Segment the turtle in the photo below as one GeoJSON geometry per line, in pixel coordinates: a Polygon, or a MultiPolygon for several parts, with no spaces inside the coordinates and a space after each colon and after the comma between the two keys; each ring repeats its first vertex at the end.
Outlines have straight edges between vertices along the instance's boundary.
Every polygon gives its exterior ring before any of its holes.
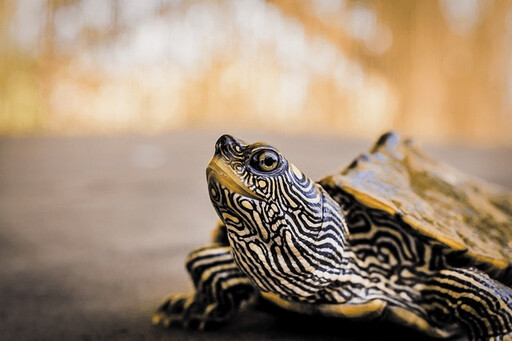
{"type": "Polygon", "coordinates": [[[241,310],[263,300],[279,308],[300,314],[367,321],[382,320],[416,330],[436,339],[464,335],[472,340],[512,340],[512,192],[468,175],[428,156],[412,140],[403,138],[393,131],[381,136],[369,151],[360,155],[346,167],[316,181],[311,180],[271,145],[261,142],[250,144],[229,135],[222,135],[216,143],[214,155],[206,170],[209,196],[220,219],[210,244],[192,251],[186,259],[186,266],[195,288],[193,293],[168,295],[153,315],[152,324],[167,326],[178,325],[194,329],[210,329],[226,323],[241,310]]]}

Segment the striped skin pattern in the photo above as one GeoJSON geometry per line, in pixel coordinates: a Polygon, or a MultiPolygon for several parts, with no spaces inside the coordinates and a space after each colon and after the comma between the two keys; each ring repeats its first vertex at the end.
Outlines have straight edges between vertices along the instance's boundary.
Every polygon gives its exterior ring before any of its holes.
{"type": "Polygon", "coordinates": [[[249,198],[236,192],[215,177],[210,176],[209,187],[210,197],[219,215],[227,227],[229,240],[235,260],[242,271],[247,274],[260,290],[274,293],[299,300],[311,300],[314,295],[325,287],[330,285],[335,277],[346,268],[351,258],[343,255],[347,232],[338,205],[326,205],[327,198],[324,190],[317,184],[310,180],[292,165],[282,159],[277,171],[268,174],[255,171],[247,171],[249,167],[246,162],[250,155],[272,148],[261,144],[255,144],[244,147],[239,143],[217,143],[216,154],[220,161],[229,164],[229,168],[237,173],[242,184],[254,194],[256,198],[249,198]]]}
{"type": "MultiPolygon", "coordinates": [[[[320,182],[333,199],[340,204],[351,233],[350,241],[360,269],[366,272],[368,276],[377,287],[384,283],[395,292],[379,298],[387,300],[392,304],[403,307],[425,318],[435,327],[442,329],[448,327],[453,323],[459,324],[467,333],[471,339],[487,339],[494,336],[498,339],[512,332],[512,289],[492,279],[486,274],[475,268],[455,268],[453,264],[463,255],[450,255],[450,251],[434,240],[429,240],[414,235],[409,226],[398,217],[394,217],[386,212],[366,207],[358,203],[353,196],[336,187],[329,186],[329,181],[326,179],[320,182]]],[[[370,287],[364,287],[366,292],[371,291],[370,287]]]]}
{"type": "MultiPolygon", "coordinates": [[[[259,143],[248,145],[229,136],[223,136],[217,142],[214,156],[207,170],[208,187],[211,200],[227,231],[227,240],[231,249],[232,259],[228,261],[228,249],[217,244],[204,251],[190,255],[188,268],[197,290],[196,294],[185,299],[173,296],[165,302],[155,316],[156,322],[165,324],[173,315],[186,324],[194,314],[204,321],[224,321],[247,300],[235,298],[224,312],[211,317],[212,305],[225,300],[223,290],[228,291],[240,281],[244,283],[241,297],[250,297],[253,293],[251,284],[261,292],[274,294],[284,301],[311,307],[310,312],[318,311],[318,306],[358,306],[377,301],[386,302],[385,310],[380,313],[381,317],[416,328],[432,336],[449,337],[458,326],[473,340],[510,340],[512,333],[512,289],[484,274],[485,267],[481,264],[468,264],[463,255],[456,255],[438,242],[418,235],[398,216],[361,205],[350,195],[330,183],[327,178],[317,183],[310,180],[294,166],[286,161],[273,147],[259,143]],[[233,280],[228,279],[223,286],[212,286],[213,278],[223,278],[225,271],[236,273],[236,267],[240,270],[233,280]]],[[[343,309],[337,316],[346,316],[343,309]]]]}

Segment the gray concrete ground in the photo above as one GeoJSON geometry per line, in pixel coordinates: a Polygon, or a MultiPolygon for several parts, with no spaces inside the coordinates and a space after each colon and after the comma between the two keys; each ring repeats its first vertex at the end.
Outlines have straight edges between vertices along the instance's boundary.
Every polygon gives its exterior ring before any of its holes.
{"type": "MultiPolygon", "coordinates": [[[[345,339],[349,340],[396,339],[397,332],[421,340],[419,335],[388,325],[316,320],[294,316],[275,317],[258,310],[250,310],[240,314],[232,324],[211,333],[183,331],[177,328],[166,330],[150,326],[151,314],[165,293],[187,291],[191,288],[183,266],[184,258],[191,249],[207,242],[216,217],[207,195],[204,171],[220,131],[187,130],[151,137],[140,136],[71,138],[63,137],[0,139],[0,340],[188,340],[271,339],[282,340],[345,339]]],[[[330,137],[259,134],[253,132],[236,134],[248,141],[265,140],[274,144],[293,162],[306,173],[315,178],[348,164],[352,158],[369,148],[373,141],[350,141],[330,137]]],[[[431,154],[467,172],[512,188],[512,149],[474,149],[459,147],[428,147],[431,154]]]]}

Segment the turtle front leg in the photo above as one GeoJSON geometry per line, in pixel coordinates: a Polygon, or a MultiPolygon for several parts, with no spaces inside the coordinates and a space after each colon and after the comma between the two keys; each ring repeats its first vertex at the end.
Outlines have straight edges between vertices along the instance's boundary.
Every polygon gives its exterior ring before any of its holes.
{"type": "Polygon", "coordinates": [[[227,321],[238,311],[248,304],[252,303],[256,296],[256,291],[248,278],[240,271],[235,263],[228,246],[223,246],[219,244],[212,244],[195,250],[187,256],[186,266],[195,287],[195,292],[190,294],[171,294],[167,296],[155,313],[152,320],[153,324],[166,326],[181,325],[186,328],[203,330],[227,321]]]}

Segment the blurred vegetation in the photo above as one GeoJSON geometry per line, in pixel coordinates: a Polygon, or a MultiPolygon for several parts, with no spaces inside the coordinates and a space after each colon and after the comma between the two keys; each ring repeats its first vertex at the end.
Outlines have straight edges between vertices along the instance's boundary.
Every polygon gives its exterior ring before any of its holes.
{"type": "Polygon", "coordinates": [[[45,102],[41,85],[38,62],[34,58],[30,58],[20,53],[14,53],[3,57],[0,63],[0,79],[2,80],[0,84],[0,133],[42,132],[43,127],[43,122],[45,111],[45,102]]]}
{"type": "Polygon", "coordinates": [[[387,129],[396,129],[425,140],[512,146],[512,1],[472,0],[423,1],[419,0],[306,0],[206,0],[186,1],[174,0],[132,1],[110,0],[4,0],[0,5],[0,135],[37,134],[74,134],[165,131],[190,126],[275,130],[286,133],[302,131],[350,136],[373,137],[387,129]]]}

